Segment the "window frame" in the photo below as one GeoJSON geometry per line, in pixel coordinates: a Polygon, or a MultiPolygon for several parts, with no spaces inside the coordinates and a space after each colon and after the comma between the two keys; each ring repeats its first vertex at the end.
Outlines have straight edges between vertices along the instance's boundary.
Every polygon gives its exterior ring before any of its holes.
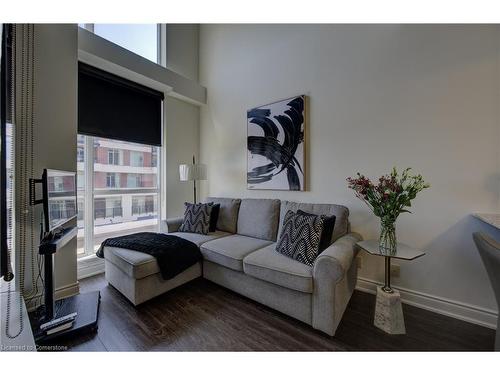
{"type": "MultiPolygon", "coordinates": [[[[156,63],[161,66],[166,67],[167,56],[166,51],[166,24],[157,23],[157,59],[156,63]]],[[[94,23],[84,23],[82,24],[78,24],[78,26],[95,34],[94,29],[94,23]]],[[[151,61],[145,57],[138,54],[126,48],[127,47],[119,46],[126,49],[131,52],[136,54],[141,57],[151,61]]],[[[114,44],[116,43],[109,41],[114,44]]]]}
{"type": "Polygon", "coordinates": [[[116,173],[112,172],[107,172],[106,175],[106,187],[109,189],[113,189],[117,188],[116,179],[116,173]]]}
{"type": "MultiPolygon", "coordinates": [[[[83,204],[84,210],[83,214],[84,242],[84,254],[78,254],[77,259],[78,267],[93,258],[97,259],[94,253],[94,240],[95,218],[102,218],[95,215],[95,199],[105,199],[105,206],[104,219],[107,218],[106,214],[109,208],[114,212],[117,207],[106,207],[106,199],[101,195],[110,195],[117,194],[117,189],[122,189],[116,185],[116,179],[120,179],[117,172],[106,172],[106,184],[107,186],[108,174],[114,174],[115,186],[102,189],[95,190],[94,185],[94,180],[95,166],[100,163],[96,160],[95,143],[97,137],[78,134],[84,137],[84,142],[85,156],[83,164],[83,176],[85,181],[85,185],[83,191],[83,204]]],[[[124,188],[129,194],[137,194],[144,193],[149,195],[156,196],[157,208],[157,220],[156,229],[159,233],[161,229],[162,212],[161,207],[163,186],[162,182],[163,168],[161,161],[164,159],[161,158],[163,151],[162,147],[154,146],[157,154],[156,167],[156,186],[153,188],[144,187],[124,188]]],[[[116,149],[108,149],[108,151],[118,151],[121,157],[123,157],[123,153],[116,149]]],[[[123,200],[120,208],[123,216],[123,200]]],[[[79,269],[79,279],[86,276],[80,276],[81,271],[79,269]]],[[[165,122],[162,114],[162,124],[165,122]]],[[[142,178],[139,173],[139,177],[142,182],[142,178]]]]}
{"type": "Polygon", "coordinates": [[[109,165],[113,165],[117,166],[121,165],[122,155],[122,154],[119,149],[109,148],[107,151],[107,164],[109,165]]]}

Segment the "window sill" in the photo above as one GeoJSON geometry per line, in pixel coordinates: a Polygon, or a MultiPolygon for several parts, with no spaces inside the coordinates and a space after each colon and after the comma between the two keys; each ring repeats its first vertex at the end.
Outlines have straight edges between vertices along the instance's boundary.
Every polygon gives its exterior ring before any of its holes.
{"type": "Polygon", "coordinates": [[[104,273],[104,259],[99,258],[95,255],[88,255],[90,256],[83,257],[77,260],[77,279],[80,280],[89,277],[104,273]]]}

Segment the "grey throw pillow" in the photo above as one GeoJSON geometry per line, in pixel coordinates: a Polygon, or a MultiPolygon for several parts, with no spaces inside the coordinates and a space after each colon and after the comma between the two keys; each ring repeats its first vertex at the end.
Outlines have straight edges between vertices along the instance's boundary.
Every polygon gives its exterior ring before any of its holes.
{"type": "Polygon", "coordinates": [[[284,217],[282,230],[276,247],[276,251],[286,256],[312,267],[319,252],[321,236],[324,224],[324,216],[311,215],[296,213],[288,210],[284,217]]]}
{"type": "Polygon", "coordinates": [[[206,203],[192,204],[185,201],[185,210],[183,222],[178,230],[181,232],[186,232],[204,234],[204,235],[208,234],[210,225],[210,219],[212,207],[212,203],[206,203]]]}

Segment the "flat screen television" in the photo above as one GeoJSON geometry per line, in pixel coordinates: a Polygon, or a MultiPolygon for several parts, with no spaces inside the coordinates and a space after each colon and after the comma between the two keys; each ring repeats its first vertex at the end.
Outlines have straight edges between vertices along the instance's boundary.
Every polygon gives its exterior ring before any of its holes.
{"type": "Polygon", "coordinates": [[[77,207],[76,172],[56,170],[52,169],[44,169],[42,178],[43,182],[43,197],[45,224],[45,228],[46,232],[50,232],[56,230],[69,221],[77,216],[77,207]]]}

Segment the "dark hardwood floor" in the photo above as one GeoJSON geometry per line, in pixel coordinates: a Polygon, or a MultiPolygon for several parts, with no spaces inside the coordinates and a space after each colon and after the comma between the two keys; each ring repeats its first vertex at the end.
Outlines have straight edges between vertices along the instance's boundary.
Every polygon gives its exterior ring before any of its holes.
{"type": "Polygon", "coordinates": [[[493,350],[495,331],[407,305],[403,306],[407,331],[406,335],[391,336],[373,327],[374,295],[355,291],[335,336],[330,337],[302,323],[206,280],[198,279],[136,307],[131,304],[100,275],[80,281],[80,292],[101,290],[101,300],[98,332],[56,343],[67,346],[69,350],[82,351],[328,351],[361,350],[379,351],[384,350],[422,351],[435,350],[465,350],[470,351],[493,350]]]}

